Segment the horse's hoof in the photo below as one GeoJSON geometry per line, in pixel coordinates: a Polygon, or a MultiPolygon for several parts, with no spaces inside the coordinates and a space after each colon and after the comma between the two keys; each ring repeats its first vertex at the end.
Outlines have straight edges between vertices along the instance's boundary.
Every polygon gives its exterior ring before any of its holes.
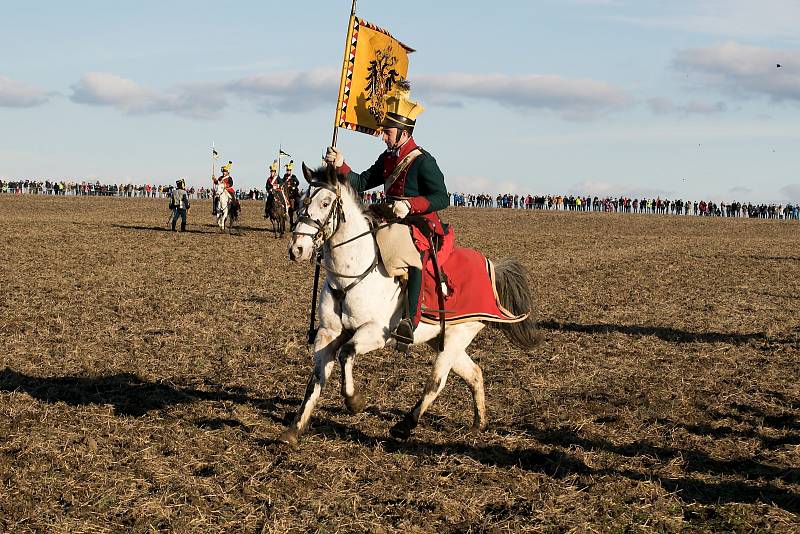
{"type": "Polygon", "coordinates": [[[345,396],[345,405],[348,410],[351,414],[357,414],[362,413],[367,403],[365,397],[359,393],[355,393],[353,396],[349,397],[345,396]]]}
{"type": "Polygon", "coordinates": [[[484,422],[485,423],[474,423],[471,427],[469,431],[469,435],[475,436],[479,435],[486,431],[488,427],[488,424],[484,422]]]}
{"type": "Polygon", "coordinates": [[[391,427],[390,432],[391,437],[395,439],[404,441],[409,439],[411,435],[412,429],[412,425],[408,423],[405,419],[391,427]]]}
{"type": "Polygon", "coordinates": [[[278,437],[278,441],[287,445],[292,449],[295,450],[299,449],[299,438],[298,433],[296,429],[291,428],[283,431],[278,437]]]}

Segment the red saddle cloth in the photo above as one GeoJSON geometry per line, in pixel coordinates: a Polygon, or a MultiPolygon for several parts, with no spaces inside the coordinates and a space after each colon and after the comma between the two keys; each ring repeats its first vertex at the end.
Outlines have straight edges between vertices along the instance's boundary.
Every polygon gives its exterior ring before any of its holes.
{"type": "MultiPolygon", "coordinates": [[[[449,324],[479,320],[495,322],[518,322],[527,318],[528,313],[517,315],[503,307],[497,294],[493,264],[482,254],[472,249],[455,247],[453,231],[451,227],[444,237],[442,246],[437,256],[447,287],[447,293],[444,297],[445,320],[449,324]]],[[[421,321],[431,324],[439,324],[439,305],[433,263],[430,259],[423,270],[422,301],[422,312],[421,321]]],[[[429,249],[429,244],[418,230],[414,227],[414,239],[418,247],[429,249]]]]}

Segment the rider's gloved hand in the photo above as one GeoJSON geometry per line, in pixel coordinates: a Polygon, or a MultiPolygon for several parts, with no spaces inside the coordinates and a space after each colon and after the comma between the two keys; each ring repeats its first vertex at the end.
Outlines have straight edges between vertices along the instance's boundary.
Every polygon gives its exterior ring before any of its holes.
{"type": "Polygon", "coordinates": [[[338,148],[334,147],[327,147],[325,156],[324,161],[329,164],[333,165],[333,167],[337,169],[342,166],[344,162],[344,158],[342,152],[338,148]]]}
{"type": "Polygon", "coordinates": [[[393,202],[392,207],[392,211],[395,216],[402,219],[406,217],[409,213],[411,208],[409,202],[405,200],[398,200],[393,202]]]}

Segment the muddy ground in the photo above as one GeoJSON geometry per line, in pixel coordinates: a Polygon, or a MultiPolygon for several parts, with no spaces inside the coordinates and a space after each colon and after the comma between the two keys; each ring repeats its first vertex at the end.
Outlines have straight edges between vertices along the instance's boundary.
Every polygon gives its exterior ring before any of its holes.
{"type": "Polygon", "coordinates": [[[406,356],[384,349],[358,359],[355,377],[370,399],[367,411],[354,417],[342,406],[336,371],[299,451],[288,450],[274,440],[300,402],[312,364],[305,340],[313,268],[287,260],[286,241],[272,238],[258,204],[246,202],[238,233],[223,236],[212,226],[208,203],[195,202],[187,234],[166,232],[166,200],[1,196],[0,262],[0,532],[152,532],[704,532],[799,531],[800,519],[800,228],[796,222],[450,208],[443,217],[455,226],[459,244],[483,250],[490,258],[518,257],[528,269],[538,300],[544,343],[532,356],[518,351],[494,328],[480,333],[471,351],[484,370],[491,429],[476,437],[468,433],[472,415],[469,389],[454,376],[409,442],[389,439],[387,430],[415,403],[429,371],[432,353],[426,347],[406,356]]]}

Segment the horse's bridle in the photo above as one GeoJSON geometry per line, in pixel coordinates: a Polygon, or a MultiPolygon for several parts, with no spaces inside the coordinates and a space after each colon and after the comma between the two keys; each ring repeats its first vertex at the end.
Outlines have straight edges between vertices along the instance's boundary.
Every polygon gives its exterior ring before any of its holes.
{"type": "MultiPolygon", "coordinates": [[[[379,263],[378,253],[375,251],[373,262],[360,275],[350,275],[333,271],[322,263],[321,249],[323,245],[333,237],[340,227],[339,221],[346,221],[341,194],[341,189],[338,183],[334,186],[326,182],[313,181],[309,183],[310,187],[318,188],[303,199],[303,206],[298,213],[298,219],[292,232],[293,235],[301,236],[303,235],[311,237],[316,257],[312,256],[317,264],[336,277],[355,279],[350,284],[339,290],[343,295],[369,275],[379,263]],[[312,219],[308,214],[308,209],[314,196],[323,189],[333,192],[336,196],[324,220],[312,219]],[[301,222],[317,229],[315,233],[301,232],[296,229],[301,222]],[[331,225],[330,233],[326,231],[329,221],[331,225]]],[[[373,234],[375,230],[371,230],[341,243],[330,247],[335,248],[351,242],[364,236],[373,234]]]]}
{"type": "Polygon", "coordinates": [[[301,236],[305,235],[311,237],[315,251],[317,250],[336,233],[339,227],[339,220],[345,221],[342,203],[341,190],[338,183],[334,186],[326,182],[313,181],[315,182],[310,182],[309,186],[318,188],[303,199],[303,206],[297,214],[298,218],[292,231],[293,235],[301,236]],[[323,189],[333,192],[336,196],[324,220],[312,219],[308,214],[308,208],[312,201],[313,197],[323,189]],[[302,223],[317,229],[315,233],[297,231],[297,226],[302,223]],[[331,221],[332,230],[328,234],[326,228],[331,221]]]}

